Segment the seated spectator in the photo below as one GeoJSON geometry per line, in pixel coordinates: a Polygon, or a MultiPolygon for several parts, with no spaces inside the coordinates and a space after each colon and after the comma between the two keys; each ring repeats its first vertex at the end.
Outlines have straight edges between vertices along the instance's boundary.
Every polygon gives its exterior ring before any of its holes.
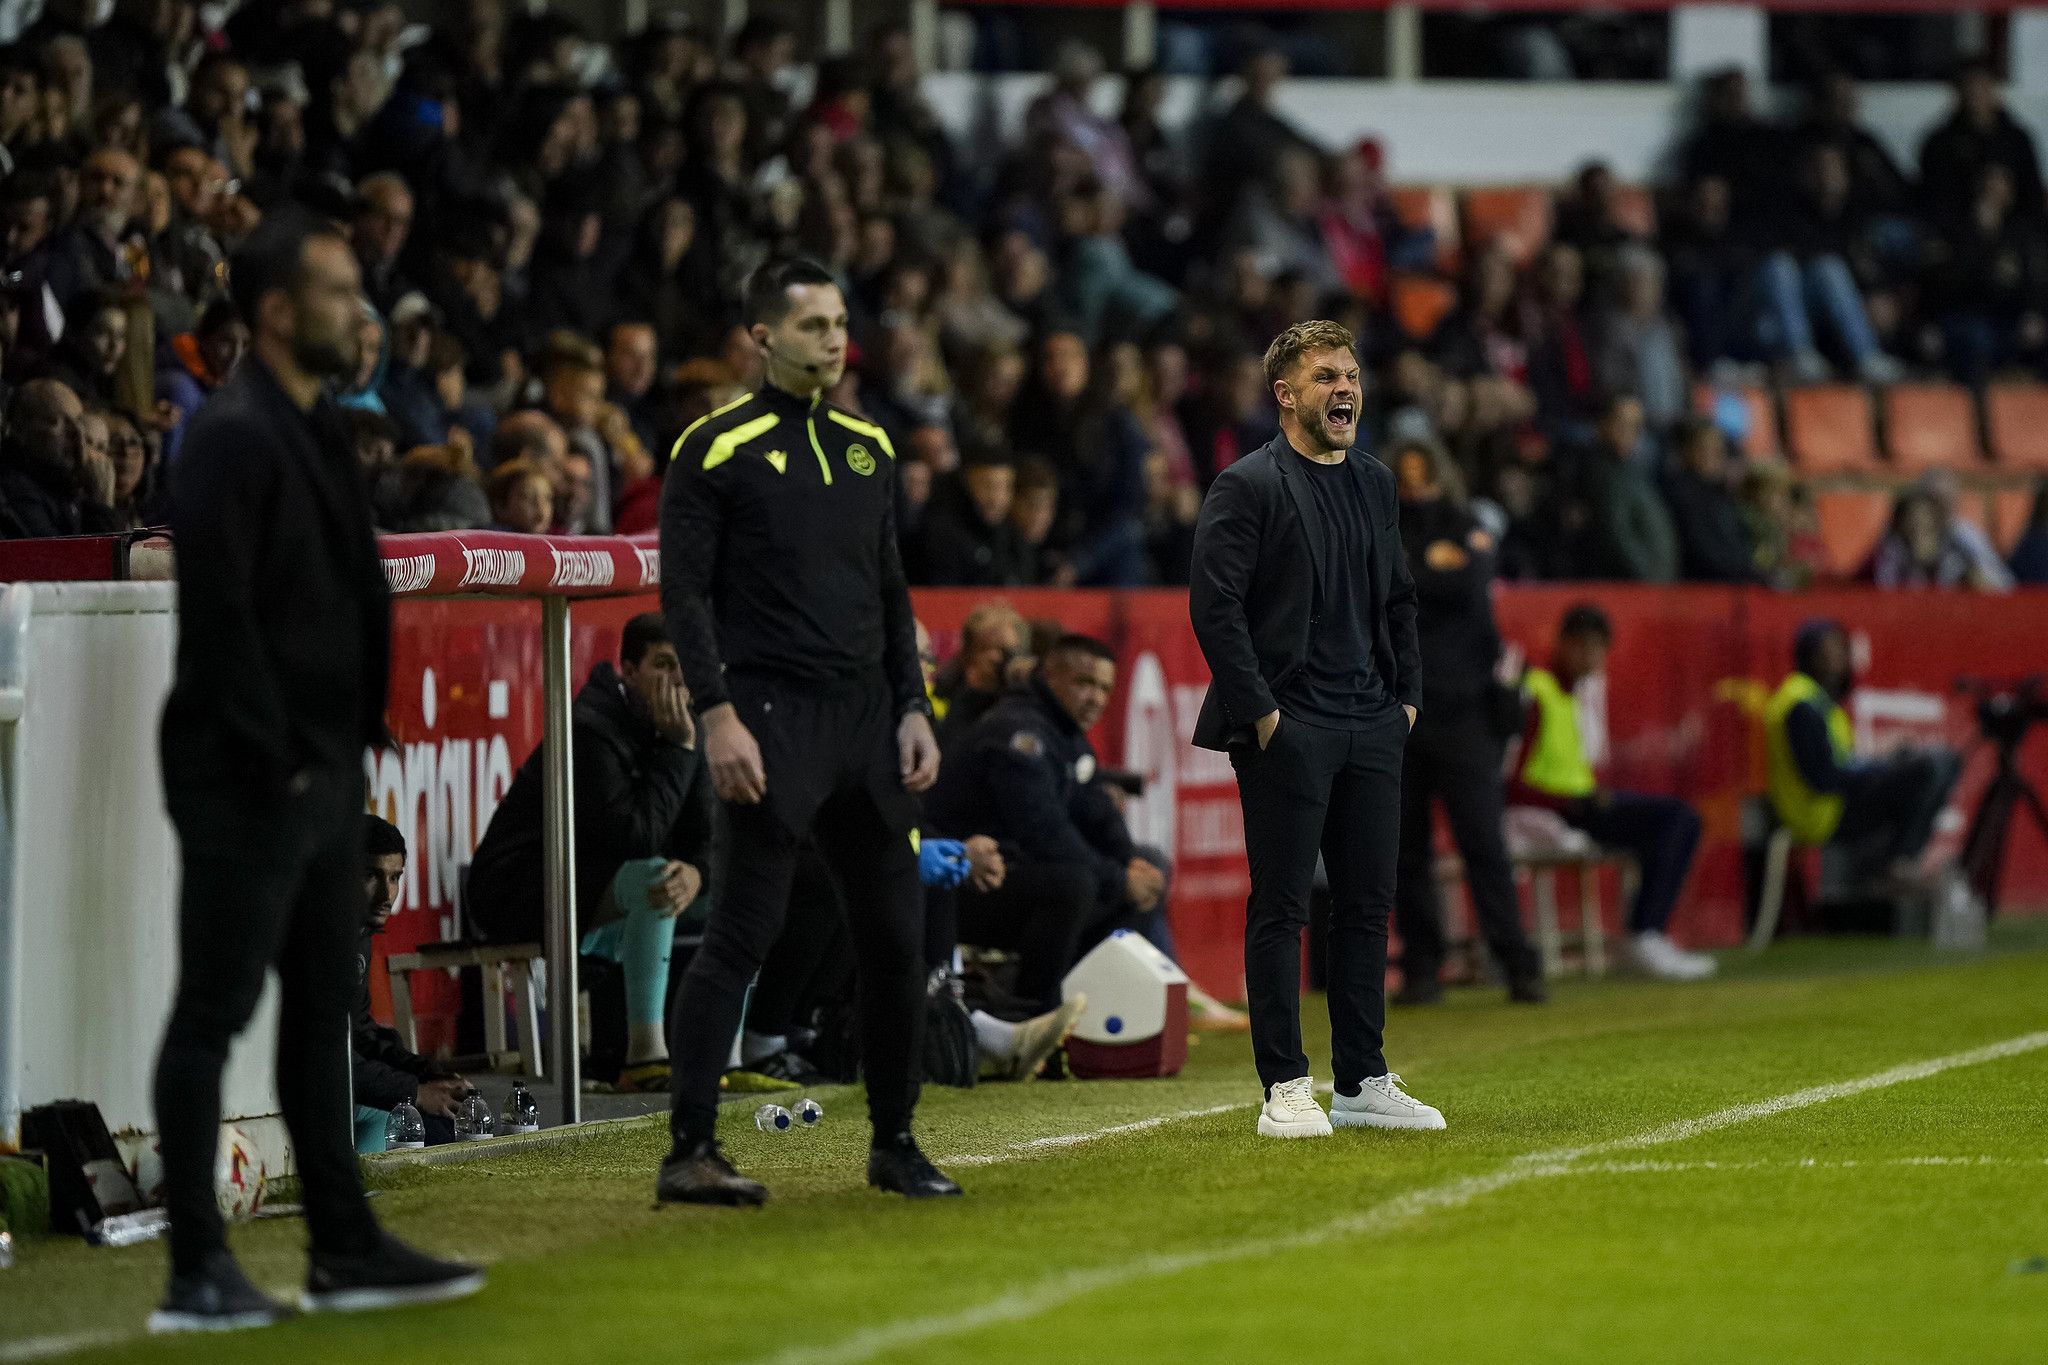
{"type": "Polygon", "coordinates": [[[1756,115],[1752,107],[1747,76],[1741,68],[1729,67],[1706,75],[1700,84],[1700,124],[1679,148],[1679,182],[1690,187],[1709,177],[1722,181],[1730,191],[1732,216],[1737,223],[1748,226],[1773,211],[1789,177],[1786,161],[1787,138],[1779,128],[1756,115]]]}
{"type": "Polygon", "coordinates": [[[500,465],[490,474],[487,492],[491,519],[488,529],[504,532],[536,535],[549,533],[553,522],[553,488],[547,473],[536,463],[523,457],[500,465]]]}
{"type": "Polygon", "coordinates": [[[1731,214],[1731,192],[1727,180],[1709,174],[1687,184],[1680,209],[1665,224],[1662,248],[1670,267],[1669,292],[1674,311],[1686,329],[1689,355],[1700,369],[1709,372],[1730,364],[1745,365],[1764,359],[1760,337],[1757,281],[1761,258],[1752,241],[1735,231],[1731,214]]]}
{"type": "Polygon", "coordinates": [[[1377,308],[1386,304],[1392,274],[1402,271],[1427,271],[1433,267],[1437,245],[1432,228],[1411,229],[1399,221],[1385,187],[1379,144],[1367,141],[1331,158],[1326,166],[1323,197],[1317,220],[1322,243],[1343,290],[1377,308]]]}
{"type": "Polygon", "coordinates": [[[1168,452],[1155,448],[1146,457],[1147,512],[1145,522],[1145,543],[1150,582],[1165,586],[1187,587],[1190,578],[1195,527],[1203,497],[1196,487],[1176,481],[1168,452]]]}
{"type": "Polygon", "coordinates": [[[108,451],[114,474],[112,507],[116,529],[129,530],[137,529],[162,515],[157,506],[160,464],[152,455],[152,445],[131,416],[116,409],[105,414],[108,431],[108,451]]]}
{"type": "Polygon", "coordinates": [[[55,379],[35,379],[17,388],[7,408],[4,433],[0,433],[0,539],[22,539],[109,532],[119,529],[113,507],[114,469],[104,453],[93,459],[84,449],[79,426],[84,410],[76,394],[55,379]]]}
{"type": "Polygon", "coordinates": [[[623,413],[640,444],[660,467],[666,464],[669,443],[663,440],[656,405],[655,381],[658,373],[658,336],[653,323],[641,319],[616,322],[608,332],[605,358],[607,399],[623,413]]]}
{"type": "Polygon", "coordinates": [[[950,757],[1010,688],[1013,671],[1020,658],[1027,669],[1033,662],[1026,656],[1027,632],[1023,619],[1006,601],[986,602],[970,611],[962,623],[959,647],[953,658],[937,672],[931,686],[937,719],[936,733],[944,755],[950,757]]]}
{"type": "Polygon", "coordinates": [[[1238,179],[1250,181],[1250,188],[1238,201],[1237,211],[1225,231],[1225,241],[1232,247],[1252,250],[1261,273],[1273,278],[1292,273],[1305,278],[1320,297],[1343,291],[1347,284],[1333,260],[1322,231],[1321,165],[1316,155],[1303,147],[1284,147],[1272,163],[1237,170],[1238,179]]]}
{"type": "Polygon", "coordinates": [[[1678,540],[1668,509],[1649,478],[1641,452],[1644,434],[1642,404],[1633,397],[1622,393],[1608,399],[1592,447],[1578,456],[1572,482],[1585,518],[1578,568],[1587,577],[1650,583],[1675,582],[1680,568],[1678,540]]]}
{"type": "Polygon", "coordinates": [[[1555,440],[1582,440],[1598,412],[1599,392],[1596,386],[1594,341],[1585,299],[1584,260],[1574,246],[1555,241],[1545,248],[1532,272],[1528,320],[1523,331],[1528,341],[1528,383],[1536,399],[1539,428],[1555,440]]]}
{"type": "Polygon", "coordinates": [[[2012,552],[2009,567],[2017,583],[2036,586],[2048,584],[2048,476],[2036,481],[2027,522],[2012,552]]]}
{"type": "Polygon", "coordinates": [[[1665,269],[1662,260],[1648,247],[1632,243],[1617,248],[1612,257],[1615,278],[1614,303],[1599,314],[1592,332],[1596,339],[1593,363],[1594,378],[1606,391],[1632,394],[1641,401],[1649,428],[1660,435],[1671,433],[1688,411],[1689,380],[1683,333],[1665,303],[1665,269]]]}
{"type": "Polygon", "coordinates": [[[401,458],[392,476],[383,483],[377,514],[378,523],[393,532],[433,532],[475,529],[491,525],[497,516],[486,497],[477,468],[466,440],[416,447],[401,458]]]}
{"type": "Polygon", "coordinates": [[[1027,584],[1031,567],[1022,541],[1011,519],[1017,473],[1005,449],[974,449],[960,468],[940,479],[924,521],[922,549],[927,583],[943,586],[1009,587],[1027,584]]]}
{"type": "Polygon", "coordinates": [[[1717,970],[1713,957],[1680,950],[1665,931],[1687,878],[1703,828],[1699,816],[1680,798],[1614,790],[1601,785],[1581,740],[1574,692],[1581,682],[1601,676],[1612,640],[1612,625],[1599,607],[1583,603],[1567,611],[1560,626],[1551,669],[1531,666],[1524,674],[1525,719],[1520,751],[1509,786],[1509,805],[1547,809],[1600,844],[1626,849],[1637,860],[1641,881],[1626,922],[1628,960],[1638,971],[1667,980],[1698,980],[1717,970]]]}
{"type": "Polygon", "coordinates": [[[1011,520],[1024,551],[1027,567],[1027,586],[1052,584],[1060,572],[1061,561],[1051,548],[1051,538],[1060,499],[1059,473],[1043,458],[1027,457],[1018,462],[1011,520]]]}
{"type": "Polygon", "coordinates": [[[1848,633],[1835,620],[1815,619],[1801,626],[1793,649],[1794,669],[1766,707],[1767,793],[1777,819],[1803,846],[1839,848],[1846,857],[1839,888],[1853,896],[1875,891],[1888,898],[1926,888],[1922,859],[1938,818],[1961,772],[1960,756],[1946,748],[1898,750],[1881,759],[1856,759],[1853,727],[1843,706],[1855,681],[1848,633]]]}
{"type": "Polygon", "coordinates": [[[1810,497],[1784,465],[1775,463],[1750,463],[1742,471],[1742,512],[1746,534],[1753,549],[1753,564],[1760,581],[1777,590],[1801,590],[1829,572],[1826,548],[1820,535],[1810,497]]]}
{"type": "MultiPolygon", "coordinates": [[[[1122,242],[1124,205],[1092,177],[1075,186],[1057,204],[1061,244],[1054,292],[1073,330],[1091,347],[1103,341],[1136,336],[1167,317],[1178,304],[1178,294],[1171,286],[1135,268],[1122,242]]],[[[1309,190],[1312,205],[1315,184],[1311,167],[1309,190]]]]}
{"type": "Polygon", "coordinates": [[[160,351],[155,379],[155,396],[159,403],[169,403],[177,412],[176,422],[164,434],[164,463],[175,461],[186,424],[202,402],[226,380],[249,347],[250,330],[231,301],[223,297],[213,300],[200,311],[193,331],[173,336],[167,355],[160,351]]]}
{"type": "Polygon", "coordinates": [[[1947,370],[1964,382],[1975,386],[2016,365],[2037,370],[2048,356],[2048,238],[2038,218],[2029,220],[2016,202],[2011,172],[1995,162],[1982,169],[1967,206],[1949,216],[1927,243],[1923,308],[1938,323],[1947,370]]]}
{"type": "Polygon", "coordinates": [[[1819,146],[1831,147],[1841,156],[1848,172],[1851,199],[1867,211],[1882,215],[1904,215],[1912,209],[1913,190],[1885,145],[1860,122],[1860,94],[1855,80],[1843,70],[1833,70],[1820,78],[1810,96],[1806,116],[1797,130],[1798,140],[1808,149],[1819,146]]]}
{"type": "Polygon", "coordinates": [[[999,840],[1007,871],[1001,887],[984,891],[968,885],[958,896],[960,935],[965,942],[1018,952],[1021,962],[1014,991],[1029,1007],[1042,1012],[1061,1008],[1061,981],[1087,945],[1159,908],[1165,889],[1165,870],[1140,856],[1113,805],[1091,784],[1098,767],[1086,733],[1100,717],[1114,687],[1116,667],[1110,648],[1085,636],[1066,635],[1052,648],[1027,686],[1009,695],[982,719],[942,773],[927,803],[928,816],[941,828],[982,830],[999,840]]]}
{"type": "Polygon", "coordinates": [[[1769,250],[1758,276],[1765,310],[1766,345],[1796,382],[1813,383],[1830,377],[1816,334],[1816,323],[1825,328],[1839,358],[1862,382],[1886,385],[1903,377],[1900,364],[1881,350],[1862,289],[1876,283],[1866,214],[1852,197],[1847,165],[1839,150],[1822,145],[1809,151],[1792,192],[1770,217],[1769,250]],[[1854,263],[1864,263],[1864,276],[1860,281],[1854,263]]]}
{"type": "Polygon", "coordinates": [[[373,955],[372,940],[388,926],[404,886],[408,852],[406,839],[396,827],[374,815],[364,815],[366,908],[356,960],[357,984],[351,1014],[351,1083],[357,1151],[367,1153],[386,1151],[390,1111],[403,1102],[420,1110],[429,1146],[454,1141],[453,1122],[474,1086],[439,1062],[409,1050],[396,1030],[377,1023],[371,1015],[369,973],[373,955]]]}
{"type": "Polygon", "coordinates": [[[1755,555],[1732,484],[1734,475],[1721,428],[1708,418],[1693,417],[1682,423],[1677,433],[1675,459],[1665,475],[1664,490],[1677,536],[1683,579],[1695,582],[1742,583],[1757,581],[1755,555]]]}
{"type": "Polygon", "coordinates": [[[1980,528],[1954,515],[1955,483],[1934,471],[1897,497],[1888,532],[1873,553],[1868,572],[1869,580],[1880,588],[1966,588],[1987,592],[2010,591],[2013,578],[1980,528]]]}
{"type": "Polygon", "coordinates": [[[1559,192],[1556,202],[1556,223],[1553,239],[1573,246],[1582,255],[1593,292],[1597,293],[1615,277],[1618,254],[1635,239],[1633,232],[1621,222],[1620,185],[1610,165],[1596,161],[1583,165],[1568,188],[1559,192]]]}
{"type": "MultiPolygon", "coordinates": [[[[628,1090],[666,1090],[669,1072],[665,1028],[668,971],[677,917],[689,911],[705,890],[713,832],[713,800],[709,774],[696,747],[696,733],[679,661],[658,613],[645,613],[625,625],[617,668],[600,661],[577,697],[574,714],[575,872],[581,952],[616,961],[623,967],[627,999],[627,1064],[618,1084],[628,1090]]],[[[469,895],[476,923],[493,943],[538,943],[544,928],[542,752],[537,748],[519,769],[478,845],[470,874],[469,895]]]]}
{"type": "Polygon", "coordinates": [[[1134,417],[1107,394],[1091,372],[1090,356],[1079,334],[1059,329],[1041,338],[1036,386],[1020,401],[1012,421],[1013,449],[1045,453],[1060,473],[1060,505],[1051,543],[1063,561],[1053,578],[1061,586],[1128,587],[1144,584],[1145,438],[1134,417]]]}
{"type": "Polygon", "coordinates": [[[129,307],[121,297],[109,291],[89,290],[78,293],[67,313],[64,334],[53,363],[47,367],[47,377],[63,382],[87,407],[110,408],[120,405],[123,362],[128,351],[129,307]]]}
{"type": "Polygon", "coordinates": [[[2003,167],[2009,178],[2015,203],[2025,216],[2039,220],[2044,210],[2043,180],[2033,138],[2003,105],[1997,73],[1987,58],[1975,57],[1959,62],[1952,83],[1956,104],[1948,119],[1931,131],[1920,148],[1921,195],[1927,216],[1938,220],[1965,212],[1982,181],[1986,167],[2003,167]]]}
{"type": "Polygon", "coordinates": [[[361,306],[357,328],[358,368],[348,383],[336,396],[335,401],[344,409],[362,409],[388,415],[381,393],[390,362],[390,339],[386,319],[366,300],[361,306]]]}

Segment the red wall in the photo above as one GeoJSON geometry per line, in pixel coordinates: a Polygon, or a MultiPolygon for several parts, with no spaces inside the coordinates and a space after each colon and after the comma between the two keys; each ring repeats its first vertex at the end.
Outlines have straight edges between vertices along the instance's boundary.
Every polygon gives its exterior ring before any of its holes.
{"type": "MultiPolygon", "coordinates": [[[[1990,772],[1990,752],[1977,746],[1970,703],[1950,691],[1959,675],[2009,679],[2048,669],[2048,592],[2001,597],[1849,591],[1793,596],[1715,588],[1504,587],[1497,601],[1504,633],[1541,660],[1556,620],[1573,601],[1596,600],[1613,616],[1617,636],[1604,693],[1584,702],[1608,733],[1605,776],[1613,785],[1678,793],[1697,803],[1707,821],[1707,842],[1673,932],[1692,944],[1724,946],[1738,940],[1742,921],[1739,813],[1743,797],[1761,788],[1760,703],[1787,671],[1792,636],[1803,619],[1830,614],[1850,625],[1863,674],[1852,710],[1865,746],[1940,738],[1972,752],[1944,838],[1954,843],[1990,772]]],[[[390,949],[446,935],[454,864],[465,861],[512,772],[539,740],[541,710],[537,603],[506,600],[400,600],[395,609],[391,728],[399,747],[369,760],[379,806],[405,812],[415,879],[385,940],[390,949]]],[[[1151,785],[1131,816],[1140,839],[1170,845],[1177,857],[1172,915],[1189,971],[1218,994],[1237,994],[1245,872],[1236,791],[1227,761],[1186,744],[1207,678],[1179,591],[1113,593],[1033,591],[1008,595],[1020,611],[1109,639],[1121,657],[1119,691],[1095,738],[1105,763],[1145,772],[1151,785]]],[[[623,620],[654,605],[651,595],[577,604],[575,677],[613,649],[623,620]]],[[[2021,902],[2048,903],[2048,847],[2029,830],[2014,835],[2007,888],[2021,902]]],[[[917,596],[943,659],[955,649],[959,621],[987,593],[936,589],[917,596]]],[[[2048,738],[2032,736],[2024,755],[2029,775],[2048,790],[2048,738]]],[[[423,1023],[448,1011],[453,996],[430,982],[422,995],[423,1023]]]]}

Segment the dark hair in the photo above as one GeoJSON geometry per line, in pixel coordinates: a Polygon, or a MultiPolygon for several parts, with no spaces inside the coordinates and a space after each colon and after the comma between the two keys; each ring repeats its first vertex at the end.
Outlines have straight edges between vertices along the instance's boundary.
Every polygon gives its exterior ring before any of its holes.
{"type": "Polygon", "coordinates": [[[1613,635],[1611,620],[1601,607],[1589,602],[1581,602],[1570,607],[1564,615],[1559,628],[1559,638],[1590,636],[1598,637],[1602,642],[1611,644],[1613,635]]]}
{"type": "Polygon", "coordinates": [[[1050,488],[1056,490],[1061,486],[1057,468],[1048,460],[1038,455],[1024,455],[1017,459],[1016,493],[1020,496],[1027,492],[1050,488]]]}
{"type": "Polygon", "coordinates": [[[231,297],[246,322],[255,329],[261,300],[272,291],[295,291],[303,279],[306,246],[312,239],[326,237],[346,246],[346,237],[330,222],[295,208],[286,208],[266,216],[232,256],[229,276],[231,297]]]}
{"type": "Polygon", "coordinates": [[[355,445],[359,447],[368,441],[384,440],[396,445],[398,437],[397,427],[388,415],[369,409],[354,408],[345,411],[355,445]]]}
{"type": "Polygon", "coordinates": [[[1116,655],[1109,645],[1095,637],[1080,633],[1069,632],[1060,636],[1047,655],[1078,654],[1094,659],[1115,663],[1116,655]]]}
{"type": "Polygon", "coordinates": [[[646,612],[631,618],[623,629],[620,650],[620,663],[626,666],[637,666],[654,647],[669,643],[663,616],[658,612],[646,612]]]}
{"type": "Polygon", "coordinates": [[[22,45],[17,43],[0,47],[0,81],[16,74],[27,74],[40,86],[42,79],[40,64],[22,45]]]}
{"type": "Polygon", "coordinates": [[[374,814],[365,813],[364,818],[364,840],[366,856],[370,859],[394,855],[406,856],[408,851],[407,840],[396,826],[374,814]]]}
{"type": "Polygon", "coordinates": [[[751,327],[754,323],[774,324],[786,316],[790,308],[788,289],[800,286],[837,286],[838,281],[825,267],[810,258],[798,256],[780,256],[769,259],[752,273],[745,286],[743,323],[751,327]]]}
{"type": "Polygon", "coordinates": [[[794,31],[788,24],[777,18],[765,14],[749,16],[733,36],[731,43],[731,52],[737,57],[754,49],[787,37],[794,37],[794,31]]]}
{"type": "Polygon", "coordinates": [[[240,320],[240,310],[227,298],[217,298],[208,302],[199,312],[193,329],[196,336],[211,336],[225,330],[231,323],[240,320]]]}

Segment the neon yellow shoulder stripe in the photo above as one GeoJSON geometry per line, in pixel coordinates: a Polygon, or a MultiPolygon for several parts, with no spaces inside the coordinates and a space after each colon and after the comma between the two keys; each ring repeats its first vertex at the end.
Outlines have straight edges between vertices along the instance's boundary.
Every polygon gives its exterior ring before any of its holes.
{"type": "Polygon", "coordinates": [[[830,409],[827,414],[831,420],[876,442],[890,459],[896,459],[896,454],[885,430],[879,426],[849,416],[835,409],[830,409]]]}
{"type": "Polygon", "coordinates": [[[734,456],[739,446],[758,437],[778,424],[781,419],[778,414],[768,413],[744,423],[716,437],[708,449],[702,466],[705,471],[712,470],[734,456]]]}
{"type": "Polygon", "coordinates": [[[753,397],[752,393],[748,392],[691,423],[676,440],[671,450],[671,462],[679,457],[684,442],[707,422],[735,409],[753,397]]]}

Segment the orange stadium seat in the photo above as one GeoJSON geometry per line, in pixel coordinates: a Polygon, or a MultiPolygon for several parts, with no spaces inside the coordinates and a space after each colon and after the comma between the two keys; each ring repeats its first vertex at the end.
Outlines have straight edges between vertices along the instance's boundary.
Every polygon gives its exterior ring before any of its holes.
{"type": "Polygon", "coordinates": [[[1545,186],[1527,185],[1470,189],[1463,196],[1464,238],[1472,246],[1498,242],[1518,265],[1526,264],[1548,241],[1552,226],[1552,192],[1545,186]]]}
{"type": "Polygon", "coordinates": [[[1657,215],[1654,193],[1648,186],[1635,184],[1617,184],[1610,217],[1614,224],[1634,236],[1645,239],[1654,239],[1657,231],[1657,215]]]}
{"type": "Polygon", "coordinates": [[[1394,186],[1388,192],[1396,219],[1404,226],[1412,230],[1430,229],[1435,235],[1438,268],[1448,270],[1456,270],[1460,241],[1460,230],[1455,197],[1450,189],[1440,186],[1394,186]]]}
{"type": "Polygon", "coordinates": [[[2001,553],[2010,554],[2025,529],[2031,510],[2034,494],[2030,488],[2001,488],[1991,495],[1991,519],[1990,532],[2001,553]]]}
{"type": "Polygon", "coordinates": [[[1999,465],[2010,470],[2048,470],[2048,385],[2027,383],[2006,383],[1989,385],[1985,393],[1988,435],[1992,456],[1999,465]]]}
{"type": "Polygon", "coordinates": [[[1741,453],[1751,460],[1778,460],[1782,453],[1777,411],[1771,390],[1761,386],[1717,386],[1703,383],[1695,386],[1693,393],[1693,410],[1701,416],[1712,416],[1719,398],[1725,393],[1741,402],[1748,414],[1748,431],[1741,443],[1741,453]]]}
{"type": "Polygon", "coordinates": [[[1806,477],[1880,472],[1870,394],[1858,385],[1838,384],[1792,388],[1785,393],[1785,439],[1794,466],[1806,477]]]}
{"type": "Polygon", "coordinates": [[[1447,281],[1424,275],[1400,274],[1393,278],[1390,289],[1390,311],[1397,326],[1405,337],[1419,342],[1432,336],[1443,319],[1457,304],[1456,287],[1447,281]]]}
{"type": "Polygon", "coordinates": [[[1814,500],[1819,529],[1831,572],[1838,577],[1851,578],[1860,573],[1888,527],[1894,500],[1890,494],[1874,490],[1835,490],[1817,493],[1814,500]]]}
{"type": "Polygon", "coordinates": [[[1966,387],[1948,383],[1894,384],[1883,391],[1882,399],[1886,449],[1893,466],[1904,475],[1938,468],[1965,471],[1981,468],[1983,458],[1973,397],[1966,387]]]}

